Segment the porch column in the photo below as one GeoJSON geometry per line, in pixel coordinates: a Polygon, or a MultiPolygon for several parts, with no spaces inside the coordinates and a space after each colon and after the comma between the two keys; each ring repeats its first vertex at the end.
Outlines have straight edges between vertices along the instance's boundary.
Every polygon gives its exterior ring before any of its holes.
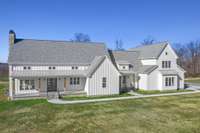
{"type": "Polygon", "coordinates": [[[13,78],[9,78],[9,95],[12,100],[13,97],[13,78]]]}
{"type": "Polygon", "coordinates": [[[139,75],[135,74],[135,88],[138,89],[138,76],[139,75]]]}

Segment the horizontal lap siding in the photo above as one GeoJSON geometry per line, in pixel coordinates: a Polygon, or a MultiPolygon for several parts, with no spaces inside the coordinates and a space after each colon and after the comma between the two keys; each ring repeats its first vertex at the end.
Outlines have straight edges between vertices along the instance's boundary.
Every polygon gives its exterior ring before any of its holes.
{"type": "Polygon", "coordinates": [[[88,95],[106,95],[119,94],[119,74],[111,62],[106,58],[103,62],[97,69],[93,74],[91,78],[89,78],[88,87],[88,95]],[[105,77],[106,77],[107,81],[106,83],[106,87],[104,89],[102,86],[102,78],[105,77]]]}

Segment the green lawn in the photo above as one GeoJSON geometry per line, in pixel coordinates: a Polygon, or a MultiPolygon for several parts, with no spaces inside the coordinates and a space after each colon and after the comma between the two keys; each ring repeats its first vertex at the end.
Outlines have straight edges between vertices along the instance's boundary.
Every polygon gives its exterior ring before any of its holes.
{"type": "Polygon", "coordinates": [[[91,97],[85,96],[76,96],[70,95],[72,96],[65,96],[61,98],[64,100],[71,100],[69,101],[74,100],[83,100],[94,99],[109,98],[118,97],[133,96],[133,95],[127,93],[123,93],[118,95],[104,96],[89,96],[91,97]]]}
{"type": "Polygon", "coordinates": [[[200,85],[200,78],[189,78],[191,79],[186,79],[185,82],[195,83],[199,83],[200,85]]]}
{"type": "MultiPolygon", "coordinates": [[[[176,96],[162,97],[127,100],[108,102],[102,102],[86,104],[64,105],[55,105],[48,103],[44,100],[8,101],[3,98],[0,101],[0,132],[3,133],[71,133],[75,132],[79,133],[83,133],[87,132],[92,133],[108,133],[106,132],[113,133],[160,133],[198,133],[200,130],[200,94],[192,94],[194,95],[176,96]]],[[[0,85],[2,96],[2,89],[4,85],[0,85]]]]}
{"type": "Polygon", "coordinates": [[[2,76],[1,74],[0,79],[0,81],[8,81],[8,76],[2,76]]]}
{"type": "Polygon", "coordinates": [[[176,90],[166,90],[162,91],[156,90],[143,90],[139,89],[141,90],[136,90],[137,93],[146,95],[151,94],[158,94],[171,93],[184,92],[193,91],[191,90],[182,90],[184,89],[176,90]]]}

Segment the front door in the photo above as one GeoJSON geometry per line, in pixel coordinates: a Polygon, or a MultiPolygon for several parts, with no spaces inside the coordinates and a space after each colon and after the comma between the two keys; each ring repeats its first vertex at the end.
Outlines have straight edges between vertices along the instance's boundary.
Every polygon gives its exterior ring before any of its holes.
{"type": "Polygon", "coordinates": [[[48,78],[47,81],[47,91],[49,92],[53,91],[57,91],[57,79],[55,78],[48,78]]]}

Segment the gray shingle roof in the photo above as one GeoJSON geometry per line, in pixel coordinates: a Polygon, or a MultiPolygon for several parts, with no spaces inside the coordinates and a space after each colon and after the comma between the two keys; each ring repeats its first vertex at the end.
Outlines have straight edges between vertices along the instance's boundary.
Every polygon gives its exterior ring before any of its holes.
{"type": "Polygon", "coordinates": [[[129,51],[136,51],[140,53],[139,58],[140,59],[151,59],[158,58],[159,56],[167,45],[169,43],[167,42],[160,42],[162,43],[152,44],[153,45],[142,46],[134,48],[129,49],[129,51]]]}
{"type": "Polygon", "coordinates": [[[133,65],[133,67],[132,71],[136,71],[134,72],[138,71],[139,67],[142,65],[140,60],[138,59],[139,55],[140,54],[136,51],[113,51],[112,53],[115,61],[120,64],[123,63],[131,63],[129,64],[133,65]]]}
{"type": "Polygon", "coordinates": [[[101,56],[106,55],[108,54],[107,49],[104,43],[84,43],[78,42],[62,41],[58,41],[38,40],[20,39],[19,38],[11,49],[10,48],[9,56],[8,60],[9,64],[36,64],[40,65],[50,64],[61,65],[61,64],[65,65],[72,64],[90,64],[95,57],[96,56],[101,56]]]}
{"type": "Polygon", "coordinates": [[[27,71],[14,71],[11,73],[11,77],[56,77],[60,76],[58,77],[73,76],[78,76],[85,77],[86,75],[86,71],[82,70],[29,70],[27,71]]]}
{"type": "Polygon", "coordinates": [[[107,56],[97,56],[99,57],[95,57],[95,58],[92,62],[89,68],[87,73],[87,77],[93,76],[92,75],[98,67],[104,60],[106,57],[107,56]]]}
{"type": "Polygon", "coordinates": [[[156,65],[144,65],[140,67],[138,71],[138,73],[145,74],[149,74],[150,73],[157,68],[159,67],[156,65]]]}
{"type": "Polygon", "coordinates": [[[175,70],[160,70],[161,74],[164,75],[178,75],[178,72],[175,70]]]}

